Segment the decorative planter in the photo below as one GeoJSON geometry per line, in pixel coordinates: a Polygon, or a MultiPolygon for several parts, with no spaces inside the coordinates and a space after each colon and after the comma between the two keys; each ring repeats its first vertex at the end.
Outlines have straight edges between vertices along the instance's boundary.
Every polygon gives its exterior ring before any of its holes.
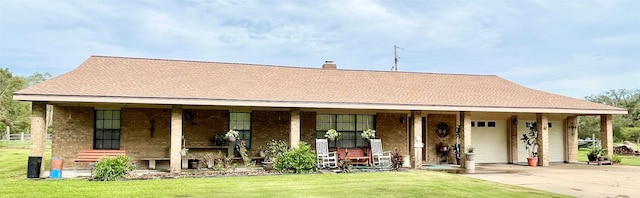
{"type": "Polygon", "coordinates": [[[537,164],[538,158],[527,158],[528,164],[528,166],[537,166],[537,164]]]}
{"type": "Polygon", "coordinates": [[[466,161],[474,161],[475,159],[475,153],[465,153],[466,159],[466,161]]]}
{"type": "Polygon", "coordinates": [[[262,162],[264,170],[267,171],[269,171],[273,169],[273,162],[262,162]]]}
{"type": "Polygon", "coordinates": [[[335,137],[330,137],[332,138],[328,138],[328,141],[332,141],[331,142],[335,141],[335,137]]]}
{"type": "Polygon", "coordinates": [[[236,139],[236,137],[229,137],[228,140],[230,143],[235,143],[236,139]]]}
{"type": "Polygon", "coordinates": [[[183,156],[183,157],[187,155],[188,151],[188,149],[184,148],[181,150],[181,156],[183,156]]]}

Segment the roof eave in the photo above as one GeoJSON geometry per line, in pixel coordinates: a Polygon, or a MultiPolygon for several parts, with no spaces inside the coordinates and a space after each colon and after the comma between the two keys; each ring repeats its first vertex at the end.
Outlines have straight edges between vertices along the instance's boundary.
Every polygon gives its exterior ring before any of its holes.
{"type": "Polygon", "coordinates": [[[405,104],[354,103],[326,102],[292,101],[277,101],[255,100],[217,99],[187,98],[138,97],[116,96],[84,96],[31,94],[14,93],[14,100],[25,101],[73,102],[86,103],[109,103],[132,104],[153,104],[176,105],[200,105],[223,106],[242,106],[265,107],[287,107],[310,108],[327,108],[350,109],[369,109],[392,110],[409,110],[432,111],[461,111],[484,112],[502,112],[525,113],[558,113],[581,114],[628,114],[627,109],[583,109],[561,108],[541,108],[519,107],[470,106],[425,105],[405,104]]]}

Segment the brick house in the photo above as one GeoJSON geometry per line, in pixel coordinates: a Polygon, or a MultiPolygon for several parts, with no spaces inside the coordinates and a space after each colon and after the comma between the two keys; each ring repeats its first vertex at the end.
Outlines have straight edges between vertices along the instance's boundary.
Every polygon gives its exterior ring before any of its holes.
{"type": "Polygon", "coordinates": [[[376,130],[385,150],[399,149],[402,154],[409,155],[411,167],[440,162],[445,157],[436,151],[437,145],[450,145],[459,141],[463,152],[472,145],[476,150],[476,163],[513,163],[526,162],[527,153],[518,137],[528,131],[524,123],[536,122],[540,132],[539,165],[546,166],[551,162],[577,162],[577,115],[600,115],[602,142],[607,151],[612,151],[612,114],[627,114],[624,109],[553,94],[528,88],[493,75],[473,75],[351,70],[337,69],[336,65],[328,61],[320,68],[314,68],[139,58],[92,56],[74,70],[41,83],[14,93],[14,99],[32,102],[31,131],[32,137],[31,156],[44,156],[45,119],[44,105],[54,105],[52,156],[65,158],[65,167],[75,167],[73,160],[81,149],[121,149],[134,160],[152,157],[162,157],[171,159],[165,164],[174,173],[182,170],[180,150],[184,147],[191,148],[189,153],[208,152],[217,149],[209,146],[209,139],[215,134],[223,134],[231,128],[241,131],[241,140],[247,141],[253,155],[271,139],[285,140],[294,148],[302,140],[314,146],[314,138],[322,138],[325,131],[332,128],[342,132],[343,136],[336,143],[339,147],[354,148],[367,146],[358,133],[369,128],[376,130]],[[461,139],[456,140],[455,130],[460,127],[461,139]]]}

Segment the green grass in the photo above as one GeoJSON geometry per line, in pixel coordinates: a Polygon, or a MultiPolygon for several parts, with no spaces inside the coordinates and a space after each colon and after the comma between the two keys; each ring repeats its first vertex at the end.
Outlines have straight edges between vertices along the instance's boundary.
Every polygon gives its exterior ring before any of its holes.
{"type": "MultiPolygon", "coordinates": [[[[633,156],[621,155],[622,161],[621,159],[620,165],[640,166],[640,156],[633,156]]],[[[582,162],[586,162],[588,161],[587,154],[589,150],[589,149],[584,148],[580,148],[578,154],[578,161],[582,162]]]]}
{"type": "Polygon", "coordinates": [[[426,171],[390,172],[335,174],[282,175],[206,178],[137,180],[112,182],[93,182],[82,179],[46,180],[31,180],[25,178],[28,153],[28,149],[19,149],[5,148],[0,150],[0,197],[564,197],[564,196],[531,189],[489,182],[447,173],[426,171]]]}

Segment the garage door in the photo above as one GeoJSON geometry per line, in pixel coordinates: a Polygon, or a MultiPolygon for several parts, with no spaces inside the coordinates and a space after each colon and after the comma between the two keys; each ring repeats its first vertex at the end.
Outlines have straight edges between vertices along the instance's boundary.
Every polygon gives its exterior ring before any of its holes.
{"type": "Polygon", "coordinates": [[[478,121],[474,121],[474,127],[472,127],[472,133],[471,138],[473,147],[475,148],[476,158],[475,157],[476,163],[507,163],[507,142],[506,121],[504,120],[492,121],[478,121]]]}
{"type": "MultiPolygon", "coordinates": [[[[564,144],[562,128],[562,121],[550,121],[551,125],[549,129],[549,162],[560,162],[564,161],[564,144]]],[[[526,122],[535,122],[535,120],[529,120],[527,121],[521,121],[522,124],[518,124],[518,162],[527,162],[526,158],[530,155],[527,150],[525,150],[524,144],[519,140],[524,134],[529,132],[529,128],[526,127],[526,122]]]]}

